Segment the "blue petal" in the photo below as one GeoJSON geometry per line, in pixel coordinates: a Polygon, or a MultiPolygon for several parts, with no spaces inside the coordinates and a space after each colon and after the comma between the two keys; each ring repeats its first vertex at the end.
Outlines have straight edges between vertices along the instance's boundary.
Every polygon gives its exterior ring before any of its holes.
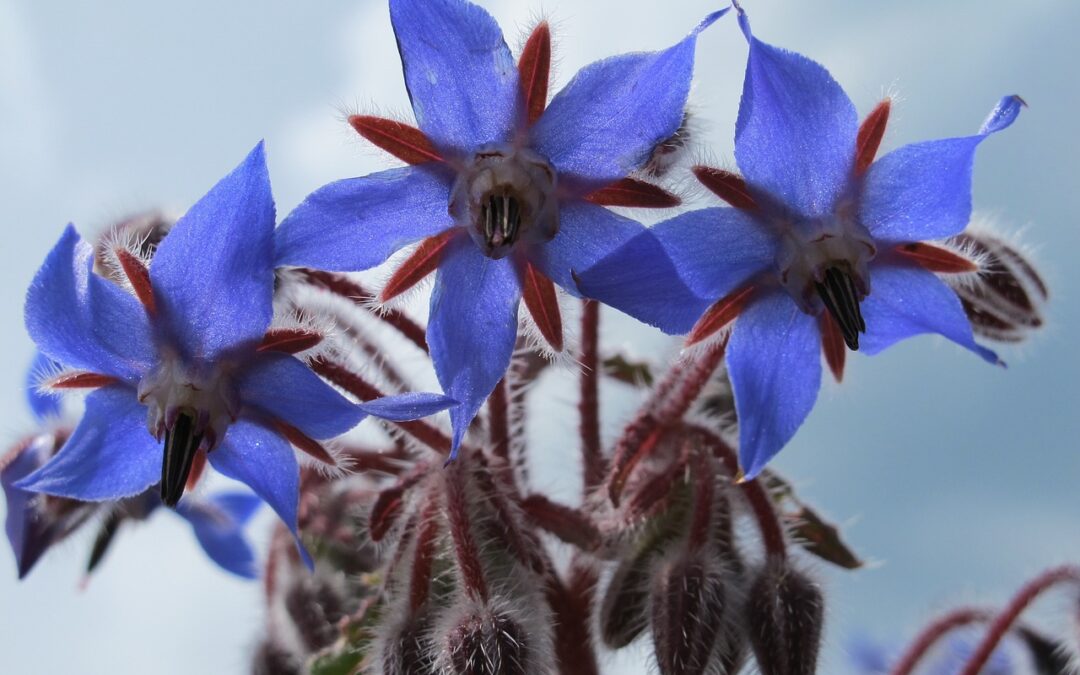
{"type": "Polygon", "coordinates": [[[743,91],[736,127],[735,156],[751,190],[764,201],[779,200],[788,210],[806,217],[822,216],[832,213],[834,205],[847,187],[853,167],[858,120],[855,107],[840,86],[821,65],[799,54],[766,44],[753,37],[746,15],[740,10],[739,22],[750,45],[743,91]]]}
{"type": "Polygon", "coordinates": [[[210,496],[207,500],[224,511],[230,518],[240,525],[246,524],[254,515],[263,504],[262,500],[253,494],[245,492],[222,492],[210,496]]]}
{"type": "Polygon", "coordinates": [[[56,455],[41,468],[17,484],[22,489],[86,501],[115,500],[140,494],[160,479],[162,452],[161,444],[146,430],[146,408],[139,403],[134,390],[123,385],[113,385],[93,392],[86,398],[86,408],[82,419],[71,436],[56,455]]]}
{"type": "Polygon", "coordinates": [[[94,254],[91,246],[80,239],[73,226],[69,225],[37,273],[27,293],[25,312],[26,328],[42,353],[66,366],[114,376],[134,382],[150,368],[155,354],[145,310],[136,298],[116,285],[92,273],[94,254]]]}
{"type": "Polygon", "coordinates": [[[458,154],[470,152],[481,144],[508,140],[519,123],[522,111],[517,68],[497,23],[484,9],[462,0],[390,0],[391,19],[397,40],[406,83],[417,124],[440,149],[458,154]]]}
{"type": "Polygon", "coordinates": [[[263,147],[261,141],[242,163],[219,182],[175,224],[158,248],[151,263],[150,274],[160,312],[175,346],[189,357],[211,359],[224,350],[260,339],[271,322],[274,280],[273,261],[273,235],[275,212],[263,147]]]}
{"type": "Polygon", "coordinates": [[[933,274],[921,268],[908,266],[876,265],[871,267],[870,275],[871,291],[861,304],[861,310],[868,330],[860,339],[860,350],[868,354],[875,354],[906,338],[923,333],[937,333],[974,352],[992,364],[1000,363],[996,353],[975,343],[970,323],[955,292],[933,274]]]}
{"type": "Polygon", "coordinates": [[[454,455],[469,425],[508,367],[516,339],[518,323],[517,314],[521,291],[520,278],[511,257],[498,260],[485,257],[468,236],[458,236],[447,245],[437,275],[432,297],[427,339],[438,379],[445,393],[462,404],[449,411],[454,430],[452,451],[454,455]]]}
{"type": "Polygon", "coordinates": [[[55,526],[42,516],[34,502],[38,498],[37,494],[18,488],[15,484],[45,463],[52,436],[39,436],[0,472],[0,484],[5,494],[7,507],[5,519],[5,531],[15,557],[19,579],[24,577],[54,541],[55,526]]]}
{"type": "Polygon", "coordinates": [[[221,445],[207,455],[212,466],[222,474],[245,484],[273,509],[295,537],[298,549],[306,565],[313,570],[313,563],[299,537],[297,517],[299,498],[299,467],[290,444],[277,433],[251,421],[242,418],[230,426],[221,445]]]}
{"type": "Polygon", "coordinates": [[[427,417],[457,405],[457,401],[441,394],[425,393],[407,393],[375,399],[357,406],[367,414],[391,421],[408,421],[427,417]]]}
{"type": "Polygon", "coordinates": [[[232,512],[226,509],[219,498],[212,498],[207,501],[183,501],[177,508],[177,512],[191,524],[195,535],[200,544],[209,557],[222,568],[240,577],[251,579],[257,578],[256,559],[251,546],[244,537],[243,525],[261,502],[255,495],[236,493],[230,497],[242,498],[242,505],[246,512],[244,519],[240,519],[232,512]]]}
{"type": "Polygon", "coordinates": [[[27,370],[25,382],[27,401],[33,413],[38,420],[59,415],[61,409],[59,396],[55,394],[41,391],[39,385],[41,378],[60,369],[60,365],[37,350],[31,365],[27,370]]]}
{"type": "Polygon", "coordinates": [[[316,375],[301,361],[292,356],[270,353],[261,355],[237,375],[236,386],[242,403],[251,406],[272,417],[279,418],[315,439],[325,439],[337,436],[355,427],[365,416],[364,412],[316,375]]]}
{"type": "Polygon", "coordinates": [[[907,145],[886,155],[872,164],[866,176],[861,198],[860,217],[875,239],[888,243],[900,243],[948,237],[958,233],[968,225],[971,213],[971,191],[974,154],[979,143],[989,135],[1008,127],[1018,115],[1023,102],[1016,96],[1003,98],[976,135],[907,145]]]}
{"type": "Polygon", "coordinates": [[[315,191],[284,219],[275,236],[277,265],[306,266],[335,271],[360,271],[379,265],[399,249],[423,238],[440,233],[454,224],[448,210],[450,178],[425,166],[394,169],[362,177],[333,182],[315,191]]]}
{"type": "Polygon", "coordinates": [[[819,389],[821,376],[821,340],[816,318],[802,312],[784,291],[775,291],[751,303],[736,321],[727,351],[727,362],[735,398],[740,437],[739,447],[740,463],[747,478],[754,478],[794,435],[812,409],[819,389]]]}
{"type": "Polygon", "coordinates": [[[585,67],[553,99],[547,109],[531,130],[532,146],[555,165],[563,182],[567,179],[580,184],[583,190],[616,181],[644,165],[657,145],[673,136],[682,124],[694,66],[694,54],[697,34],[710,25],[728,10],[712,13],[682,41],[663,51],[621,55],[602,60],[585,67]]]}
{"type": "Polygon", "coordinates": [[[579,292],[670,333],[684,333],[691,328],[709,304],[706,300],[694,294],[686,285],[675,266],[651,231],[604,208],[583,203],[563,207],[560,233],[533,259],[545,274],[575,294],[579,292]]]}
{"type": "Polygon", "coordinates": [[[685,213],[655,225],[651,230],[662,244],[689,287],[700,296],[712,300],[717,300],[736,290],[754,276],[773,265],[778,244],[776,237],[743,211],[733,208],[713,207],[685,213]]]}

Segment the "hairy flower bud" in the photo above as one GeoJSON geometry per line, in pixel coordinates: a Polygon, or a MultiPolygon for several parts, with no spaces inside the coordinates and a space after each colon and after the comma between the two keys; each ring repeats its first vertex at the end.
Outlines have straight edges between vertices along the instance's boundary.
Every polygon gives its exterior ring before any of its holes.
{"type": "Polygon", "coordinates": [[[300,675],[301,671],[298,663],[295,657],[282,647],[267,639],[257,646],[252,659],[251,675],[300,675]]]}
{"type": "Polygon", "coordinates": [[[806,576],[791,567],[786,559],[770,558],[763,566],[750,588],[745,609],[748,634],[760,672],[764,675],[813,675],[816,670],[824,617],[824,599],[818,586],[806,576]]]}
{"type": "Polygon", "coordinates": [[[955,243],[966,250],[979,261],[979,274],[973,281],[968,279],[959,280],[954,286],[976,334],[1000,342],[1020,342],[1031,332],[1043,325],[1042,308],[1048,298],[1048,289],[1032,263],[1014,247],[997,238],[987,234],[966,232],[954,238],[955,243]]]}
{"type": "Polygon", "coordinates": [[[436,671],[428,631],[428,622],[422,617],[417,619],[407,620],[393,630],[383,641],[381,649],[381,674],[386,675],[434,675],[436,671]]]}
{"type": "Polygon", "coordinates": [[[331,644],[338,635],[337,623],[345,614],[344,600],[337,589],[327,580],[316,575],[308,577],[297,577],[286,593],[284,600],[285,607],[306,648],[313,652],[331,644]]]}
{"type": "Polygon", "coordinates": [[[443,641],[445,669],[455,675],[524,675],[538,671],[530,668],[529,657],[530,636],[525,633],[522,626],[508,614],[484,609],[466,615],[448,631],[443,641]]]}
{"type": "Polygon", "coordinates": [[[729,667],[740,661],[737,631],[726,616],[731,594],[727,588],[730,574],[719,562],[704,555],[683,554],[662,562],[653,578],[651,596],[651,621],[655,653],[660,672],[664,675],[697,675],[707,672],[730,673],[729,667]]]}

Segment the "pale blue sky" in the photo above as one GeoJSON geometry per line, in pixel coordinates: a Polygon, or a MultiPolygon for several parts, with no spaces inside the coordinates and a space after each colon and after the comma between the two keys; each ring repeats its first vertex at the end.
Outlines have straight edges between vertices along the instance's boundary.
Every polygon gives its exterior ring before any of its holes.
{"type": "MultiPolygon", "coordinates": [[[[1080,141],[1077,125],[1080,4],[1067,0],[916,0],[905,2],[745,0],[759,37],[824,62],[865,114],[885,92],[898,95],[885,146],[973,132],[1001,94],[1020,93],[1031,105],[1014,127],[983,144],[975,167],[976,209],[1032,247],[1052,288],[1049,328],[1022,350],[1003,349],[1009,370],[994,369],[936,338],[918,338],[875,358],[852,357],[844,386],[826,385],[816,411],[775,465],[833,518],[847,523],[847,538],[866,556],[883,564],[857,573],[824,573],[829,592],[828,648],[821,672],[843,671],[843,644],[857,632],[906,637],[936,609],[961,600],[1000,600],[1028,575],[1051,563],[1080,559],[1080,414],[1080,361],[1073,351],[1080,333],[1080,266],[1069,257],[1080,251],[1080,141]]],[[[160,204],[182,211],[265,137],[280,215],[324,182],[388,166],[342,123],[342,112],[355,108],[402,114],[408,107],[384,0],[324,0],[318,3],[190,0],[183,3],[0,0],[0,285],[0,314],[10,318],[0,342],[6,356],[0,398],[0,438],[13,440],[31,425],[18,384],[32,347],[20,324],[23,293],[40,260],[69,220],[88,232],[129,211],[160,204]]],[[[57,549],[20,585],[8,553],[0,551],[0,652],[8,672],[48,672],[77,666],[81,673],[243,672],[262,620],[259,587],[229,579],[202,558],[183,522],[163,514],[137,532],[126,532],[86,593],[76,592],[86,541],[57,549]]],[[[720,3],[544,0],[544,13],[555,21],[559,84],[587,62],[615,53],[668,46],[720,3]]],[[[746,45],[730,16],[700,37],[694,102],[708,156],[729,166],[746,45]]],[[[539,10],[539,2],[485,1],[515,46],[539,10]]],[[[640,353],[675,345],[625,320],[606,322],[606,337],[633,345],[640,353]]],[[[568,443],[539,438],[533,448],[559,466],[568,443]]],[[[547,406],[568,406],[571,390],[547,406]]],[[[640,672],[628,656],[619,672],[640,672]]]]}

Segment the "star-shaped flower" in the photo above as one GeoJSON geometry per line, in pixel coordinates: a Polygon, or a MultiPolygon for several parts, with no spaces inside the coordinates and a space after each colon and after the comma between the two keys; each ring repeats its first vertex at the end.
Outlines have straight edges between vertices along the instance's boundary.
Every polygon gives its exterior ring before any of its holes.
{"type": "MultiPolygon", "coordinates": [[[[739,8],[739,22],[750,48],[735,138],[735,157],[743,176],[703,166],[694,169],[702,182],[734,207],[691,211],[659,224],[643,237],[659,238],[692,290],[713,304],[691,330],[690,343],[701,341],[735,321],[726,354],[739,423],[741,466],[747,477],[755,477],[794,434],[812,409],[820,384],[822,350],[838,379],[842,372],[846,347],[873,355],[902,339],[921,333],[938,333],[996,364],[996,354],[976,344],[958,296],[932,272],[975,272],[975,264],[948,250],[920,242],[957,235],[968,223],[971,212],[971,174],[975,149],[986,137],[1011,125],[1024,103],[1016,95],[1003,98],[976,135],[907,145],[874,161],[890,108],[886,100],[859,126],[853,103],[823,67],[801,55],[763,43],[752,35],[746,15],[739,8]]],[[[614,285],[627,289],[615,306],[633,315],[642,314],[624,271],[644,263],[630,250],[618,252],[579,276],[583,293],[594,293],[614,285]]]]}
{"type": "Polygon", "coordinates": [[[83,418],[55,458],[16,485],[24,489],[86,501],[115,500],[136,495],[160,481],[162,501],[173,507],[180,500],[193,468],[205,457],[221,473],[248,485],[297,534],[299,467],[290,442],[324,461],[334,462],[318,442],[349,430],[369,414],[393,420],[417,419],[448,407],[453,401],[431,394],[408,394],[358,404],[346,399],[287,351],[291,343],[269,331],[273,314],[274,273],[273,260],[274,206],[261,142],[242,164],[220,182],[182,217],[158,246],[149,265],[128,249],[118,246],[114,252],[130,291],[93,272],[94,250],[69,225],[39,271],[28,292],[25,315],[27,329],[43,353],[70,370],[45,383],[53,389],[90,388],[83,418]]]}
{"type": "MultiPolygon", "coordinates": [[[[519,303],[522,297],[548,342],[558,351],[563,345],[555,284],[577,294],[572,275],[633,238],[643,227],[598,204],[642,205],[671,199],[669,194],[627,176],[645,165],[656,147],[675,134],[682,123],[692,72],[696,35],[725,12],[710,14],[690,35],[668,50],[611,57],[584,68],[546,107],[550,38],[544,23],[530,38],[516,67],[498,25],[486,11],[464,0],[390,0],[390,11],[418,130],[390,120],[358,116],[350,120],[360,133],[413,166],[331,183],[312,194],[282,223],[278,236],[277,263],[343,271],[365,270],[383,262],[397,250],[423,239],[423,244],[386,285],[384,301],[438,268],[426,338],[443,390],[463,404],[452,411],[455,452],[471,420],[507,369],[517,336],[519,303]]],[[[685,307],[656,300],[638,314],[657,324],[687,313],[685,307]]],[[[678,277],[661,249],[652,241],[652,274],[678,284],[678,277]]]]}

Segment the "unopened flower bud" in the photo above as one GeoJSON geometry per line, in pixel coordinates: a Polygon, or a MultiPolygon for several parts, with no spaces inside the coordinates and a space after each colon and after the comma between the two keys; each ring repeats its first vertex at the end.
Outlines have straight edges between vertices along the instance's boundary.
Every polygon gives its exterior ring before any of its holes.
{"type": "Polygon", "coordinates": [[[1001,342],[1018,342],[1043,324],[1042,308],[1048,298],[1048,289],[1032,263],[1014,247],[995,237],[982,233],[964,233],[955,238],[955,242],[969,251],[979,262],[980,274],[973,280],[959,280],[955,288],[975,333],[983,337],[1001,342]]]}
{"type": "Polygon", "coordinates": [[[338,636],[337,622],[345,615],[344,601],[337,589],[327,580],[317,575],[297,577],[285,595],[285,607],[307,649],[316,651],[331,644],[338,636]]]}
{"type": "Polygon", "coordinates": [[[806,576],[791,567],[787,560],[774,558],[767,560],[749,590],[745,608],[748,634],[760,672],[764,675],[813,675],[816,670],[824,617],[824,598],[818,586],[806,576]]]}
{"type": "Polygon", "coordinates": [[[653,579],[651,597],[651,621],[655,653],[660,672],[664,675],[698,675],[704,673],[733,673],[732,667],[741,664],[741,636],[726,616],[730,595],[727,588],[730,572],[717,562],[701,555],[683,554],[661,563],[653,579]]]}
{"type": "Polygon", "coordinates": [[[454,675],[497,675],[525,674],[524,662],[526,637],[518,624],[505,615],[480,613],[467,616],[448,636],[449,659],[454,675]]]}
{"type": "Polygon", "coordinates": [[[432,675],[436,673],[428,629],[428,622],[423,618],[408,619],[400,625],[391,630],[389,635],[384,638],[381,648],[381,674],[386,675],[432,675]]]}
{"type": "Polygon", "coordinates": [[[252,659],[251,675],[300,675],[301,671],[296,658],[281,646],[275,644],[268,638],[258,645],[252,659]]]}

